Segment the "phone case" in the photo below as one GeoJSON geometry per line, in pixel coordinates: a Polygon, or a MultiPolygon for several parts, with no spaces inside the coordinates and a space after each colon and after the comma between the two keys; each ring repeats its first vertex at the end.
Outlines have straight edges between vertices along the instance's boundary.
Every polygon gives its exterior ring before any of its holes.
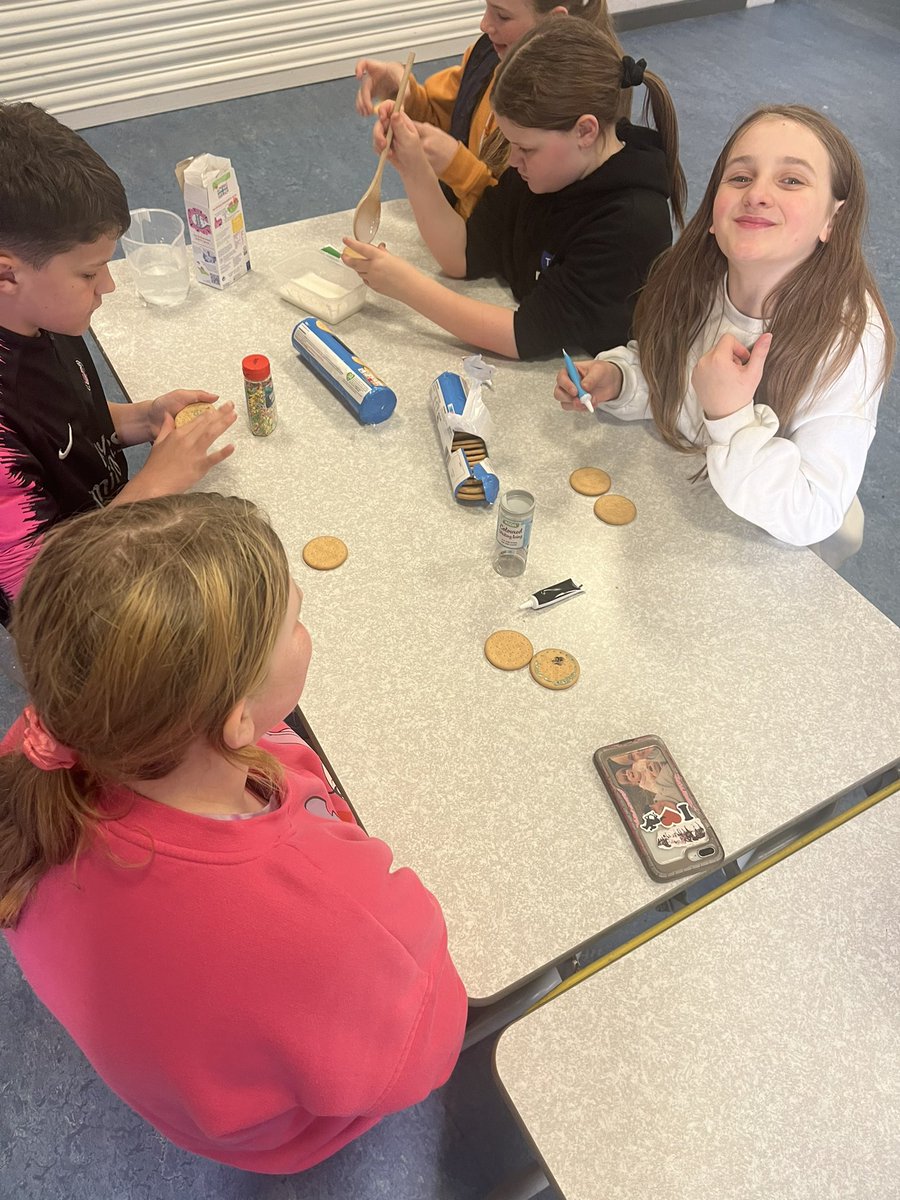
{"type": "Polygon", "coordinates": [[[600,747],[593,756],[596,767],[649,875],[656,881],[665,882],[708,869],[723,861],[724,855],[721,844],[662,740],[654,734],[600,747]]]}

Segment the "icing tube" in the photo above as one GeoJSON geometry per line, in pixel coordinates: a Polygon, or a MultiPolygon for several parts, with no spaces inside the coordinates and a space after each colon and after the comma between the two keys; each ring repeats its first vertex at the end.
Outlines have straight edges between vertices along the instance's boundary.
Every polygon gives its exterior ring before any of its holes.
{"type": "Polygon", "coordinates": [[[540,610],[577,595],[583,594],[583,585],[577,583],[570,578],[561,582],[539,590],[532,594],[519,608],[523,610],[528,609],[535,609],[540,610]]]}
{"type": "Polygon", "coordinates": [[[578,397],[583,407],[592,412],[595,411],[592,402],[591,395],[585,391],[581,379],[570,355],[563,349],[562,353],[563,355],[565,368],[568,376],[576,388],[578,397]]]}

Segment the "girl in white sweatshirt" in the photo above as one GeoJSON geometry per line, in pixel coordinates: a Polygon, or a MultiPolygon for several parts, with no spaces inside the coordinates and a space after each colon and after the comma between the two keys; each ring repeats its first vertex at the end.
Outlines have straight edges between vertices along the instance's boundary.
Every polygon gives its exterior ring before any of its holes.
{"type": "MultiPolygon", "coordinates": [[[[680,451],[702,455],[709,480],[728,508],[789,544],[812,547],[837,568],[862,543],[863,513],[856,495],[874,433],[878,403],[892,364],[895,338],[882,300],[862,253],[861,240],[868,205],[861,163],[846,137],[820,113],[802,106],[771,106],[755,111],[736,129],[717,160],[702,203],[676,245],[657,260],[633,318],[635,340],[576,366],[594,405],[625,420],[652,417],[665,440],[680,451]]],[[[564,408],[585,411],[568,376],[561,370],[554,395],[564,408]]]]}

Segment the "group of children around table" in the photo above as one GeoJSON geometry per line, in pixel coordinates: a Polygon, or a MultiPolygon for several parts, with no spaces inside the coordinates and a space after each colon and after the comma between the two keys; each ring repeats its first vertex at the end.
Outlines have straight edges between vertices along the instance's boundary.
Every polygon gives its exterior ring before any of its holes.
{"type": "MultiPolygon", "coordinates": [[[[860,547],[864,516],[857,495],[894,351],[894,332],[861,248],[867,205],[863,167],[847,138],[821,112],[797,105],[763,107],[747,117],[731,135],[716,162],[701,204],[685,226],[686,190],[678,155],[678,125],[672,100],[662,80],[621,51],[603,3],[574,0],[544,12],[527,0],[488,3],[482,27],[500,58],[491,78],[483,83],[493,114],[489,130],[474,117],[453,158],[447,145],[447,105],[427,101],[456,89],[471,102],[470,69],[482,38],[457,70],[442,73],[413,93],[402,114],[391,103],[400,64],[361,61],[357,109],[369,113],[380,96],[373,145],[379,151],[393,127],[391,158],[399,173],[422,236],[445,276],[459,279],[498,275],[509,285],[518,307],[485,304],[422,273],[384,248],[348,238],[345,259],[372,289],[403,302],[466,342],[512,358],[540,358],[577,348],[596,357],[575,363],[592,408],[625,419],[651,418],[668,444],[698,458],[698,469],[730,509],[787,544],[812,547],[835,568],[860,547]],[[643,86],[655,129],[631,124],[623,114],[622,97],[643,86]],[[484,171],[461,168],[480,152],[484,171]],[[502,15],[515,24],[516,41],[503,32],[502,15]],[[672,247],[672,223],[682,232],[672,247]]],[[[554,394],[562,407],[589,414],[566,370],[560,370],[554,394]]]]}
{"type": "MultiPolygon", "coordinates": [[[[390,1112],[421,1099],[448,1077],[460,1049],[468,1009],[438,904],[410,870],[392,871],[390,850],[363,832],[311,749],[284,724],[305,683],[311,649],[284,551],[272,529],[248,501],[185,492],[234,449],[214,446],[236,418],[232,404],[178,429],[173,419],[184,405],[218,397],[184,389],[131,405],[107,404],[83,336],[112,282],[107,264],[130,216],[119,178],[80,137],[31,104],[0,104],[0,620],[11,624],[30,701],[0,755],[0,925],[28,981],[116,1093],[180,1146],[243,1169],[282,1174],[312,1166],[390,1112]],[[151,441],[147,464],[129,481],[121,446],[151,441]]],[[[798,105],[762,108],[741,122],[719,155],[700,206],[688,222],[674,103],[661,79],[621,51],[602,0],[488,0],[480,38],[457,67],[412,86],[403,112],[394,110],[400,64],[361,60],[357,109],[376,118],[375,150],[393,129],[392,156],[424,240],[446,277],[501,276],[519,306],[485,305],[377,247],[349,239],[347,260],[375,291],[406,303],[469,344],[512,358],[557,356],[564,344],[593,356],[575,364],[594,409],[626,419],[651,418],[667,444],[690,455],[728,507],[787,543],[813,546],[835,564],[859,545],[863,518],[856,496],[894,348],[892,328],[860,247],[867,203],[861,165],[846,137],[821,113],[798,105]],[[633,89],[644,87],[654,128],[629,122],[633,89]]],[[[590,414],[564,370],[553,393],[563,408],[590,414]]]]}

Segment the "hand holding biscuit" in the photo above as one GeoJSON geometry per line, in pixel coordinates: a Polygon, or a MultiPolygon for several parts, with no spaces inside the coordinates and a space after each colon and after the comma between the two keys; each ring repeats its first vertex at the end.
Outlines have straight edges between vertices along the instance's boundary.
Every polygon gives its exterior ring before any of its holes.
{"type": "Polygon", "coordinates": [[[227,402],[218,407],[210,409],[209,413],[178,428],[170,411],[164,414],[160,428],[145,465],[117,496],[115,502],[124,502],[184,492],[202,479],[208,471],[233,453],[235,447],[233,443],[210,452],[210,446],[237,420],[233,402],[227,402]]]}
{"type": "MultiPolygon", "coordinates": [[[[594,407],[617,398],[621,390],[623,379],[622,373],[616,365],[608,361],[592,359],[573,363],[580,377],[583,389],[589,394],[594,407]]],[[[588,411],[579,399],[576,386],[569,377],[565,367],[558,372],[554,393],[554,397],[564,410],[584,412],[588,411]]]]}
{"type": "Polygon", "coordinates": [[[147,403],[148,440],[158,439],[166,414],[174,419],[183,408],[194,404],[212,404],[218,399],[217,395],[202,390],[178,389],[162,395],[147,403]]]}

